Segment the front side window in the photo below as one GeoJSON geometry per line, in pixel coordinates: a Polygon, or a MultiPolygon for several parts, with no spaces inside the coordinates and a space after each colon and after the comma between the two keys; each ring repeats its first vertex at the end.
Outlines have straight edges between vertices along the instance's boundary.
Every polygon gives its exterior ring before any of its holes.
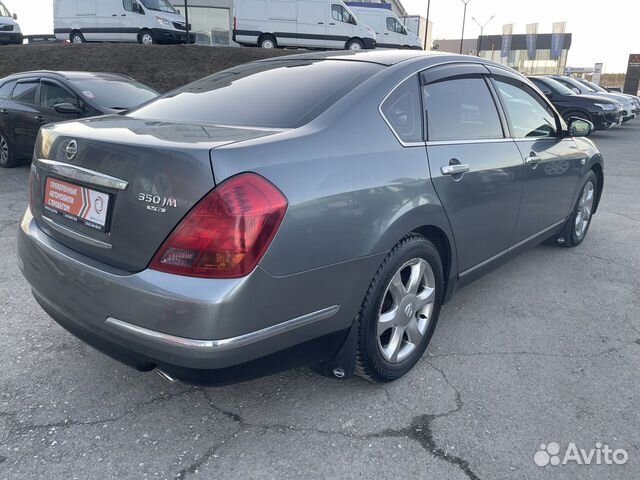
{"type": "Polygon", "coordinates": [[[386,21],[387,25],[387,30],[397,33],[402,34],[406,34],[406,31],[404,27],[396,18],[392,17],[387,17],[386,21]]]}
{"type": "Polygon", "coordinates": [[[423,98],[428,128],[428,140],[433,141],[495,139],[504,137],[500,119],[494,100],[484,79],[480,77],[449,79],[426,85],[423,89],[423,98]]]}
{"type": "Polygon", "coordinates": [[[43,82],[41,85],[41,106],[48,108],[52,108],[56,105],[63,103],[69,103],[77,107],[77,97],[64,88],[55,84],[47,82],[43,82]]]}
{"type": "Polygon", "coordinates": [[[15,81],[10,81],[0,85],[0,99],[7,99],[9,98],[14,87],[16,83],[15,81]]]}
{"type": "Polygon", "coordinates": [[[333,4],[331,8],[332,14],[332,18],[337,21],[345,23],[356,24],[355,20],[351,14],[341,5],[333,4]]]}
{"type": "Polygon", "coordinates": [[[392,92],[382,105],[382,113],[389,124],[399,138],[405,142],[419,142],[423,141],[423,127],[421,111],[421,103],[419,86],[417,76],[407,80],[392,92]]]}
{"type": "Polygon", "coordinates": [[[547,104],[531,89],[523,84],[516,84],[516,82],[497,80],[496,84],[501,96],[506,111],[511,123],[514,137],[518,138],[537,137],[553,137],[557,135],[556,117],[549,111],[547,104]]]}
{"type": "Polygon", "coordinates": [[[177,14],[177,10],[173,6],[169,0],[141,0],[141,2],[146,8],[150,10],[164,12],[168,13],[177,14]]]}
{"type": "Polygon", "coordinates": [[[27,82],[23,83],[18,83],[15,87],[13,91],[12,100],[23,103],[34,105],[37,103],[36,99],[36,95],[38,87],[38,82],[27,82]]]}
{"type": "Polygon", "coordinates": [[[133,12],[134,10],[134,0],[123,0],[123,4],[124,8],[126,11],[133,12]]]}

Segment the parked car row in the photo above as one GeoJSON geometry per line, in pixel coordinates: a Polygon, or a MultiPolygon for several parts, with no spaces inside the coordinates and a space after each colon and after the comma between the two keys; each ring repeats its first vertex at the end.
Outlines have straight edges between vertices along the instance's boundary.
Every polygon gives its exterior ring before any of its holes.
{"type": "Polygon", "coordinates": [[[640,116],[640,97],[620,93],[610,92],[591,82],[558,75],[534,76],[529,78],[550,100],[567,121],[571,118],[580,118],[592,122],[597,130],[604,130],[621,124],[640,116]]]}
{"type": "Polygon", "coordinates": [[[46,124],[100,115],[120,113],[157,97],[157,92],[129,77],[113,74],[69,72],[35,71],[12,75],[0,80],[0,167],[12,167],[31,159],[37,135],[41,127],[46,124]]]}
{"type": "MultiPolygon", "coordinates": [[[[29,184],[30,202],[19,227],[18,250],[20,267],[38,303],[62,326],[100,350],[143,371],[158,369],[166,377],[197,383],[230,383],[298,365],[315,364],[318,372],[343,379],[355,373],[375,382],[388,382],[403,376],[421,359],[435,330],[441,308],[456,291],[523,251],[544,241],[572,248],[584,241],[603,190],[603,157],[587,136],[594,130],[591,122],[573,117],[567,122],[529,80],[509,68],[475,57],[394,50],[352,54],[313,53],[275,58],[232,67],[161,96],[127,112],[42,126],[36,142],[29,184]]],[[[85,76],[33,73],[3,81],[5,105],[41,115],[23,100],[66,111],[74,100],[98,109],[98,87],[85,85],[85,76]]],[[[126,90],[154,94],[127,78],[92,76],[90,81],[127,84],[126,90]]],[[[127,106],[112,101],[99,103],[111,110],[127,106]]]]}

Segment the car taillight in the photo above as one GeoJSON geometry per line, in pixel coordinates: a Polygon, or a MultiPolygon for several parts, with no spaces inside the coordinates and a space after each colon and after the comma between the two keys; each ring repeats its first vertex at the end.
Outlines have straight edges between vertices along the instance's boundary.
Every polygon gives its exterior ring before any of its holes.
{"type": "Polygon", "coordinates": [[[237,18],[238,17],[234,16],[233,29],[234,31],[237,30],[237,18]]]}
{"type": "Polygon", "coordinates": [[[154,257],[150,265],[151,269],[179,275],[209,278],[238,278],[249,274],[256,266],[270,245],[284,217],[288,204],[286,197],[273,185],[262,177],[251,173],[244,173],[228,179],[213,190],[198,203],[171,234],[154,257]]]}

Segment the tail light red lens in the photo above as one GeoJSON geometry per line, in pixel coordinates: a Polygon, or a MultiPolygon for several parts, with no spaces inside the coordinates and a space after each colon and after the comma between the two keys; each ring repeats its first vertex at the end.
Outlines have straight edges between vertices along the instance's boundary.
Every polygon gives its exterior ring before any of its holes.
{"type": "Polygon", "coordinates": [[[245,276],[254,270],[270,245],[284,217],[288,204],[286,197],[273,185],[262,177],[255,174],[245,173],[228,179],[213,190],[197,204],[172,233],[160,249],[150,264],[150,268],[163,272],[187,276],[210,278],[237,278],[245,276]]]}

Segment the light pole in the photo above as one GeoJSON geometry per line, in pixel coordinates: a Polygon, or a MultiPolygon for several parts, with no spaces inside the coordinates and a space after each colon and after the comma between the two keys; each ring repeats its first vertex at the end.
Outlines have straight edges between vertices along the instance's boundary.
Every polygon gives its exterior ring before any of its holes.
{"type": "Polygon", "coordinates": [[[424,44],[424,49],[426,52],[427,48],[429,35],[429,24],[430,10],[430,6],[431,0],[427,0],[427,9],[426,22],[426,26],[424,44]]]}
{"type": "Polygon", "coordinates": [[[465,28],[466,18],[467,4],[471,1],[469,0],[461,0],[464,4],[464,11],[462,29],[462,36],[460,44],[460,54],[464,53],[463,52],[463,47],[465,28]]]}
{"type": "Polygon", "coordinates": [[[190,28],[189,24],[188,7],[188,0],[184,0],[185,18],[186,39],[186,44],[189,45],[190,43],[190,28]]]}
{"type": "Polygon", "coordinates": [[[480,27],[480,35],[478,39],[477,48],[477,54],[478,58],[480,56],[481,40],[481,39],[483,35],[484,28],[494,19],[495,15],[493,15],[483,24],[482,24],[474,17],[472,17],[473,21],[480,27]]]}

